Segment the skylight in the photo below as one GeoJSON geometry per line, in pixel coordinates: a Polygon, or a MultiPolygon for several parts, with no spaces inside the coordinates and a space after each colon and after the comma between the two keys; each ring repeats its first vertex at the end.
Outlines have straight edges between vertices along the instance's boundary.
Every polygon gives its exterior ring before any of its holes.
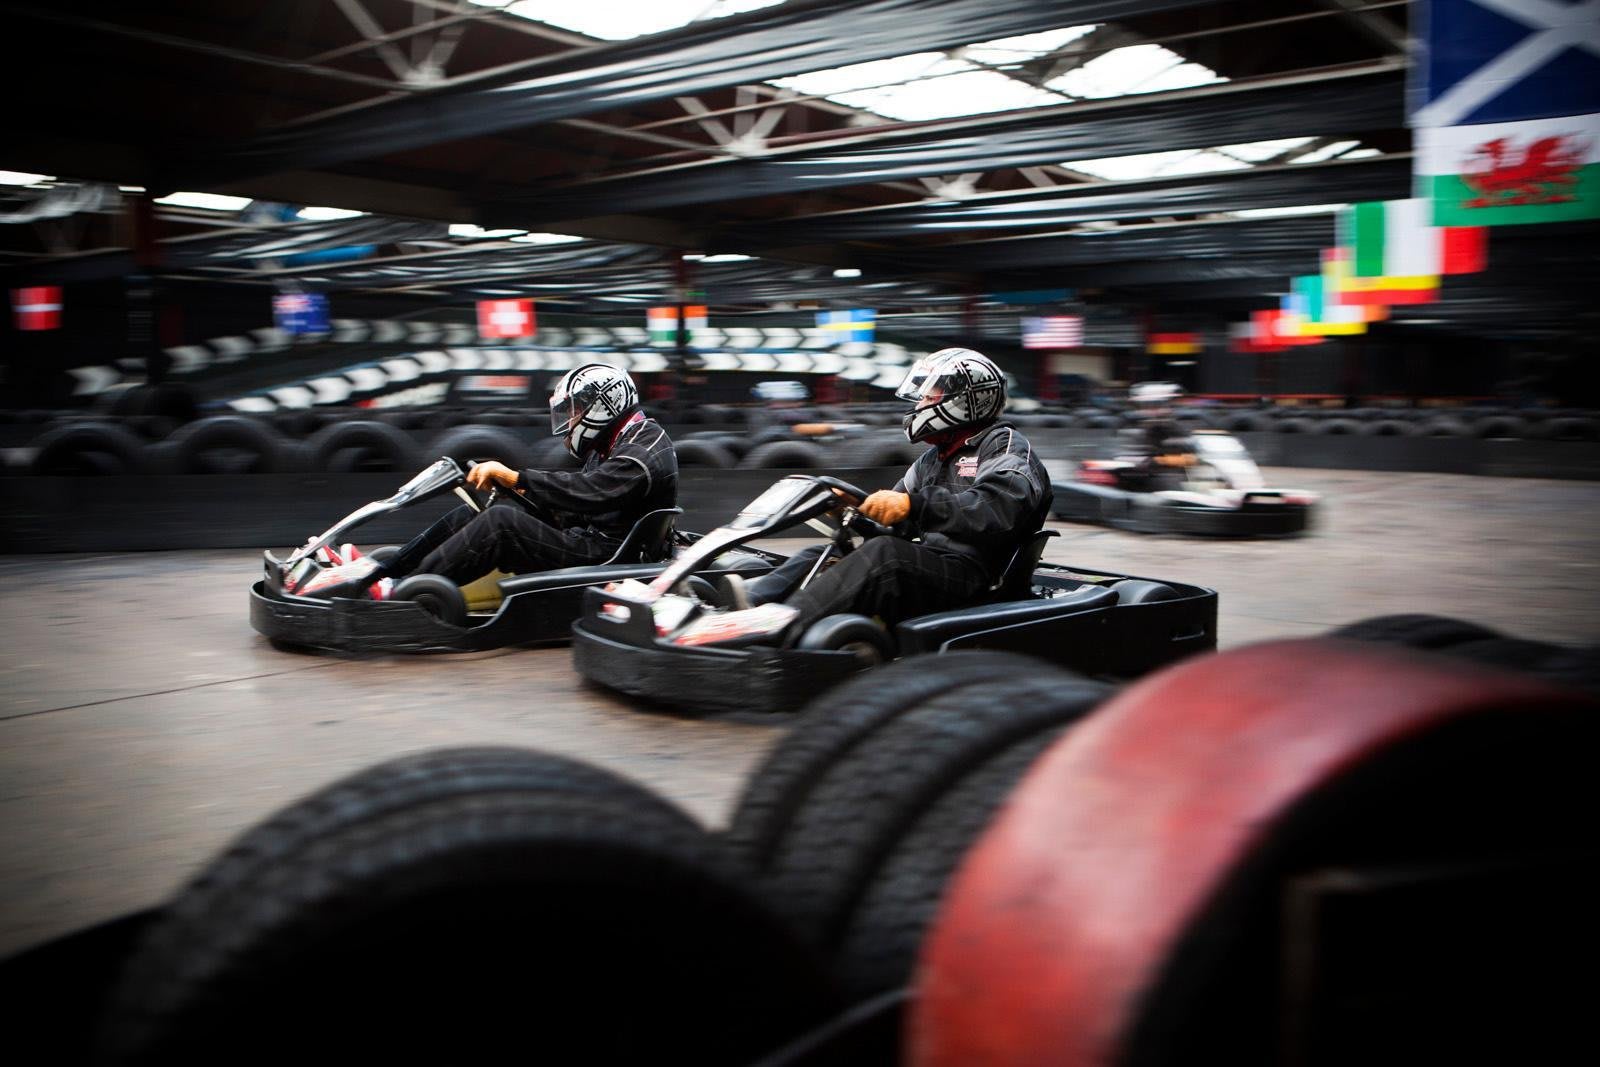
{"type": "Polygon", "coordinates": [[[180,207],[185,207],[219,211],[240,211],[252,202],[251,198],[199,192],[176,192],[167,196],[156,198],[154,203],[180,207]]]}
{"type": "Polygon", "coordinates": [[[448,228],[449,236],[456,237],[480,239],[506,238],[524,234],[526,231],[519,229],[487,229],[474,224],[451,224],[448,228]]]}
{"type": "Polygon", "coordinates": [[[521,233],[520,235],[510,237],[509,240],[516,243],[523,243],[541,245],[548,245],[581,242],[584,238],[577,236],[552,233],[521,233]]]}
{"type": "Polygon", "coordinates": [[[1308,137],[1293,137],[1239,144],[1218,146],[1215,150],[1235,158],[1251,163],[1262,163],[1292,149],[1311,143],[1314,138],[1308,137]]]}
{"type": "Polygon", "coordinates": [[[22,172],[0,170],[0,185],[15,186],[28,186],[54,180],[54,176],[22,172]]]}
{"type": "Polygon", "coordinates": [[[1330,213],[1349,206],[1344,204],[1324,204],[1322,205],[1312,205],[1242,209],[1231,212],[1232,215],[1241,218],[1267,218],[1330,213]]]}
{"type": "Polygon", "coordinates": [[[474,4],[502,9],[511,14],[604,40],[623,40],[676,28],[694,22],[774,6],[784,0],[588,0],[576,4],[569,0],[471,0],[474,4]]]}
{"type": "Polygon", "coordinates": [[[330,221],[341,220],[361,216],[367,213],[360,211],[317,206],[308,206],[300,209],[297,213],[297,217],[304,220],[321,221],[330,221]]]}
{"type": "Polygon", "coordinates": [[[1161,152],[1065,162],[1060,165],[1072,170],[1107,180],[1119,181],[1245,169],[1251,164],[1210,149],[1161,152]]]}
{"type": "Polygon", "coordinates": [[[1227,80],[1200,64],[1188,62],[1175,53],[1159,45],[1146,44],[1123,47],[1099,56],[1047,83],[1049,87],[1075,97],[1096,99],[1139,93],[1180,89],[1227,80]]]}
{"type": "MultiPolygon", "coordinates": [[[[1355,140],[1346,140],[1335,142],[1302,155],[1292,161],[1296,163],[1307,163],[1320,162],[1339,157],[1343,157],[1350,150],[1356,148],[1360,143],[1355,140]]],[[[1377,154],[1374,150],[1371,154],[1377,154]]]]}

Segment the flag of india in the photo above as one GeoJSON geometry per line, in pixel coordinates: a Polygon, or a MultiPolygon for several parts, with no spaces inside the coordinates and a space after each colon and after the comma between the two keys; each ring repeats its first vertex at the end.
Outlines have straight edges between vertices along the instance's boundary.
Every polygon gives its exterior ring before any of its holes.
{"type": "Polygon", "coordinates": [[[1432,223],[1437,226],[1474,226],[1565,221],[1600,217],[1600,113],[1443,127],[1423,127],[1415,130],[1416,194],[1433,202],[1432,223]]]}

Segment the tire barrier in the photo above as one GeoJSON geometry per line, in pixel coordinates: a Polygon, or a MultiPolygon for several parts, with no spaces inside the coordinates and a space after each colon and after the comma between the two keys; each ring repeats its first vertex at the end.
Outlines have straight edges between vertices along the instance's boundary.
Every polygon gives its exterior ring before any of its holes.
{"type": "Polygon", "coordinates": [[[958,652],[884,666],[831,691],[776,748],[748,783],[726,837],[743,863],[758,874],[769,899],[830,960],[845,993],[855,999],[906,984],[923,933],[955,865],[1026,768],[1062,731],[1106,697],[1109,687],[1010,653],[958,652]]]}
{"type": "Polygon", "coordinates": [[[1254,411],[1220,416],[1216,424],[1218,428],[1234,433],[1245,432],[1262,432],[1274,429],[1274,419],[1254,411]]]}
{"type": "Polygon", "coordinates": [[[1279,434],[1309,434],[1315,432],[1315,423],[1310,419],[1304,417],[1296,416],[1277,420],[1273,428],[1279,434]]]}
{"type": "Polygon", "coordinates": [[[151,451],[160,454],[160,460],[152,465],[164,472],[180,474],[267,474],[280,472],[290,466],[285,441],[271,426],[245,416],[223,415],[201,419],[182,428],[151,451]]]}
{"type": "Polygon", "coordinates": [[[1555,1061],[1587,1039],[1588,990],[1563,962],[1588,957],[1596,946],[1585,870],[1598,858],[1589,817],[1596,801],[1590,754],[1600,735],[1600,702],[1532,679],[1442,661],[1426,653],[1327,640],[1268,643],[1189,661],[1120,692],[1041,756],[961,863],[921,949],[904,1063],[922,1067],[974,1064],[1327,1063],[1362,1061],[1479,1063],[1555,1061]]]}
{"type": "Polygon", "coordinates": [[[717,842],[667,801],[610,773],[555,756],[503,748],[431,752],[374,767],[300,800],[242,836],[175,895],[128,962],[102,1023],[104,1061],[133,1065],[208,1062],[226,1044],[230,1063],[281,1064],[315,1046],[318,1060],[507,1063],[525,1057],[533,1041],[548,1062],[744,1064],[821,1020],[832,1000],[825,977],[788,927],[760,900],[717,842]]]}
{"type": "Polygon", "coordinates": [[[1484,665],[1499,667],[1561,685],[1600,695],[1600,647],[1572,647],[1509,637],[1487,627],[1460,619],[1422,614],[1399,614],[1362,620],[1331,631],[1329,637],[1380,643],[1430,651],[1484,665]]]}
{"type": "Polygon", "coordinates": [[[533,449],[528,442],[508,429],[492,426],[468,425],[446,430],[433,438],[427,448],[428,456],[449,456],[460,462],[496,460],[516,470],[533,466],[533,449]]]}
{"type": "Polygon", "coordinates": [[[113,476],[129,474],[144,469],[148,447],[136,436],[120,426],[92,422],[62,426],[47,432],[35,441],[36,452],[27,466],[30,474],[49,476],[113,476]]]}
{"type": "Polygon", "coordinates": [[[530,465],[538,469],[549,470],[577,470],[581,464],[567,449],[562,439],[547,436],[538,440],[532,445],[530,465]]]}
{"type": "Polygon", "coordinates": [[[1471,424],[1471,433],[1475,436],[1483,438],[1527,438],[1529,429],[1528,424],[1522,419],[1501,415],[1480,418],[1471,424]]]}
{"type": "Polygon", "coordinates": [[[918,459],[927,447],[906,441],[902,434],[890,435],[876,435],[853,439],[848,438],[834,446],[830,451],[830,466],[842,469],[878,467],[896,467],[907,468],[918,459]]]}
{"type": "Polygon", "coordinates": [[[373,472],[412,472],[418,462],[418,451],[412,437],[395,427],[378,421],[362,420],[327,425],[305,441],[306,462],[309,470],[334,473],[373,472]]]}
{"type": "Polygon", "coordinates": [[[180,424],[192,421],[199,417],[200,409],[194,393],[186,387],[176,384],[165,383],[157,385],[136,386],[119,394],[111,407],[112,414],[119,416],[159,416],[180,424]]]}
{"type": "Polygon", "coordinates": [[[703,438],[682,441],[675,444],[678,466],[682,468],[691,467],[700,467],[722,469],[733,468],[738,462],[738,458],[730,451],[716,440],[703,438]]]}
{"type": "Polygon", "coordinates": [[[1313,424],[1311,432],[1324,435],[1352,435],[1360,433],[1362,424],[1354,420],[1346,418],[1329,418],[1319,420],[1313,424]]]}
{"type": "Polygon", "coordinates": [[[739,462],[739,466],[745,468],[769,468],[816,469],[828,466],[827,456],[823,449],[816,445],[800,441],[780,440],[754,446],[739,462]]]}
{"type": "Polygon", "coordinates": [[[1359,432],[1369,436],[1396,436],[1409,437],[1417,434],[1417,427],[1415,423],[1389,418],[1381,418],[1361,423],[1359,432]]]}
{"type": "Polygon", "coordinates": [[[324,416],[315,412],[303,410],[289,410],[277,412],[270,416],[271,424],[282,433],[291,438],[302,439],[310,436],[324,425],[324,416]]]}
{"type": "Polygon", "coordinates": [[[1449,417],[1434,417],[1421,424],[1419,432],[1421,436],[1444,437],[1463,437],[1471,435],[1471,431],[1468,425],[1458,419],[1449,417]]]}
{"type": "Polygon", "coordinates": [[[1546,427],[1546,435],[1549,439],[1557,441],[1593,441],[1600,440],[1600,420],[1584,417],[1560,417],[1549,420],[1546,427]]]}

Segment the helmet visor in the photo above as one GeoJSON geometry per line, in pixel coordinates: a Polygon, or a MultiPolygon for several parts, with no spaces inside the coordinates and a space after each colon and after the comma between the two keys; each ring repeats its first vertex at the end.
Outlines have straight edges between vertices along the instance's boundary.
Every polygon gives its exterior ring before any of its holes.
{"type": "Polygon", "coordinates": [[[898,398],[915,402],[920,407],[939,402],[946,397],[960,393],[970,385],[968,378],[955,362],[944,359],[923,358],[912,367],[896,392],[898,398]]]}
{"type": "Polygon", "coordinates": [[[561,435],[566,433],[583,418],[598,396],[603,384],[591,378],[579,384],[575,392],[567,392],[567,383],[563,382],[551,399],[551,431],[553,435],[561,435]]]}

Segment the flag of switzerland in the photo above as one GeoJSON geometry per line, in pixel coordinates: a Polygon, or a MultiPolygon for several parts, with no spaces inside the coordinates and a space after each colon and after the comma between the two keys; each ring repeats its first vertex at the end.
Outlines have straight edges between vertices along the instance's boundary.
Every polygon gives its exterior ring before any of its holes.
{"type": "Polygon", "coordinates": [[[509,338],[530,336],[535,333],[535,315],[532,300],[494,300],[477,302],[479,335],[486,338],[509,338]]]}

